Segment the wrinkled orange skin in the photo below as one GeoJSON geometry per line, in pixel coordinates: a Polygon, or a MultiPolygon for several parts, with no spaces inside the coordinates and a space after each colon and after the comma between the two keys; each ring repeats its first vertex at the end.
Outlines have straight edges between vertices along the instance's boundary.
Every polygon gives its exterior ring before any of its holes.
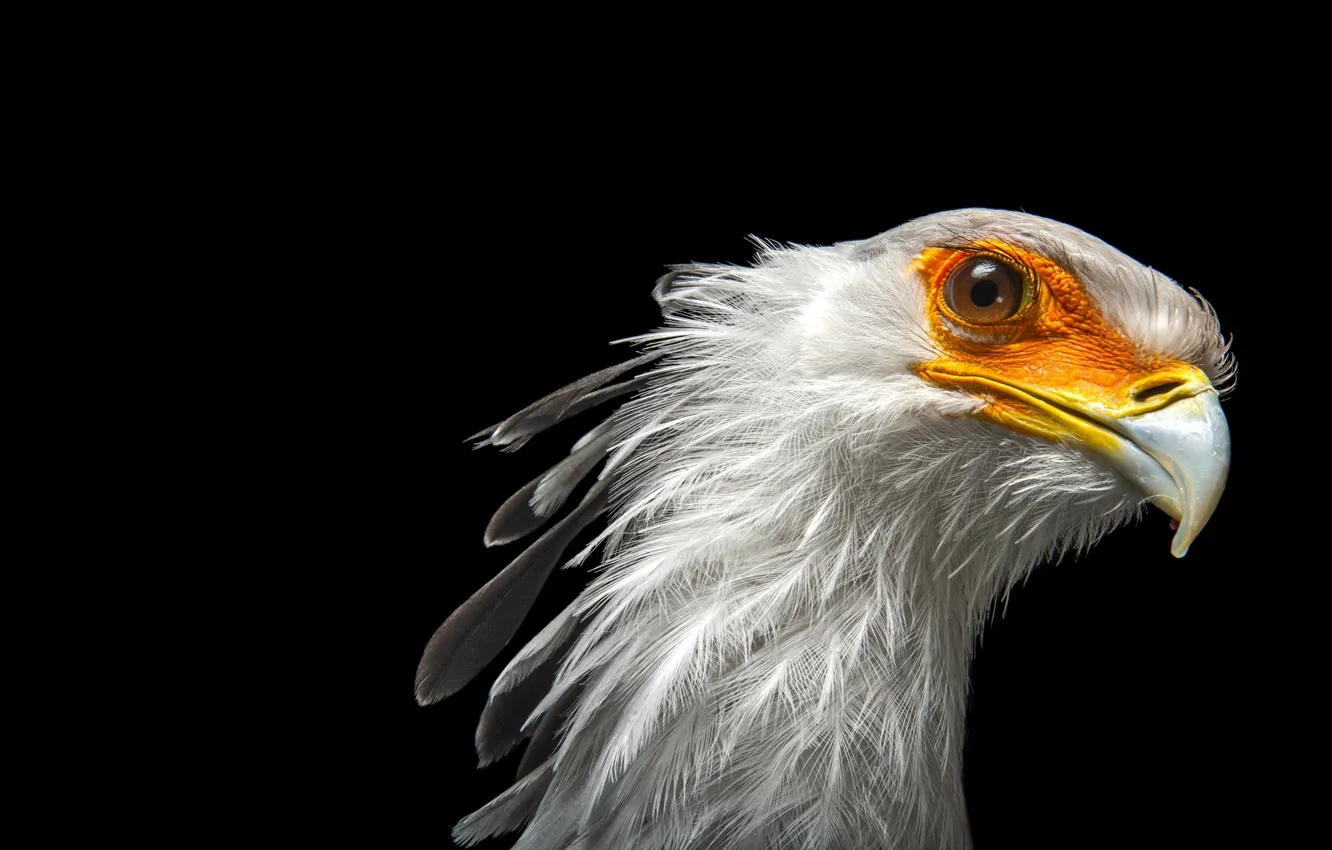
{"type": "Polygon", "coordinates": [[[1143,402],[1135,397],[1145,388],[1173,382],[1195,386],[1204,377],[1192,364],[1146,355],[1106,321],[1088,297],[1080,281],[1052,259],[996,240],[984,240],[963,248],[929,248],[914,263],[925,287],[932,336],[946,356],[916,367],[922,378],[988,398],[982,417],[1026,433],[1053,439],[1098,440],[1081,428],[1070,429],[1067,416],[1055,416],[1016,393],[1005,392],[1003,386],[1037,390],[1074,409],[1092,407],[1109,416],[1123,416],[1159,407],[1175,395],[1170,392],[1143,402]],[[956,265],[978,253],[991,254],[1024,268],[1027,278],[1027,294],[1018,313],[1011,319],[983,325],[964,320],[946,305],[945,286],[956,265]],[[977,333],[1002,337],[992,342],[977,342],[961,338],[949,328],[948,321],[977,333]]]}

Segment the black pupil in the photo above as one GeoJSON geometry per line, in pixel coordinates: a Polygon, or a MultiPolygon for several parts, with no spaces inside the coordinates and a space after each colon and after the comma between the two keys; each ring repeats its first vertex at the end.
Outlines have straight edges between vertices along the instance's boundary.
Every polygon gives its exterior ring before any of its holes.
{"type": "Polygon", "coordinates": [[[971,290],[971,299],[974,305],[983,308],[991,306],[998,299],[998,284],[989,278],[975,282],[971,290]]]}

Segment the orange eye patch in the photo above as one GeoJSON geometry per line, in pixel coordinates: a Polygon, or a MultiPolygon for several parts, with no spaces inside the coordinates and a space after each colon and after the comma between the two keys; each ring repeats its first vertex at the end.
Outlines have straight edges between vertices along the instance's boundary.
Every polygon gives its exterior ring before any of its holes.
{"type": "Polygon", "coordinates": [[[917,259],[916,268],[926,289],[932,336],[946,357],[938,365],[981,371],[1025,383],[1057,383],[1069,390],[1101,394],[1129,385],[1145,371],[1156,371],[1167,362],[1144,355],[1115,328],[1106,322],[1074,275],[1050,258],[998,240],[982,240],[962,248],[929,248],[917,259]],[[1012,304],[1021,284],[1021,302],[1012,304]]]}

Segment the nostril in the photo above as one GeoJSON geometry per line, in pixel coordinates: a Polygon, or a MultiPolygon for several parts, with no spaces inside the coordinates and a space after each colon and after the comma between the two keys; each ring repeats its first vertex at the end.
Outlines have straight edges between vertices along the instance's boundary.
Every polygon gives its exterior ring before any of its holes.
{"type": "Polygon", "coordinates": [[[1182,385],[1181,381],[1168,381],[1141,390],[1137,392],[1135,397],[1137,401],[1144,401],[1154,396],[1166,393],[1182,385]]]}

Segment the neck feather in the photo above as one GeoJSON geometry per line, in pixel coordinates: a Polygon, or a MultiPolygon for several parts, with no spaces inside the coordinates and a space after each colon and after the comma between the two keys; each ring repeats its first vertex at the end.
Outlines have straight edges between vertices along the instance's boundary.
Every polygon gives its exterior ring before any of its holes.
{"type": "MultiPolygon", "coordinates": [[[[566,725],[552,786],[533,829],[597,837],[607,846],[845,847],[964,848],[969,842],[961,780],[967,672],[976,634],[1007,588],[1050,552],[1097,535],[1134,504],[1112,480],[1086,481],[1086,464],[1073,452],[997,434],[990,426],[964,418],[931,422],[925,435],[907,428],[867,430],[861,421],[840,422],[823,441],[788,418],[781,433],[756,439],[756,418],[743,439],[691,450],[686,440],[640,441],[635,452],[654,461],[631,479],[605,536],[610,550],[602,573],[575,606],[587,626],[562,667],[551,701],[576,682],[584,689],[566,725]],[[1103,515],[1102,527],[1088,530],[1055,514],[1042,487],[1078,488],[1086,516],[1103,515]]],[[[661,410],[662,424],[688,413],[661,410]]]]}

